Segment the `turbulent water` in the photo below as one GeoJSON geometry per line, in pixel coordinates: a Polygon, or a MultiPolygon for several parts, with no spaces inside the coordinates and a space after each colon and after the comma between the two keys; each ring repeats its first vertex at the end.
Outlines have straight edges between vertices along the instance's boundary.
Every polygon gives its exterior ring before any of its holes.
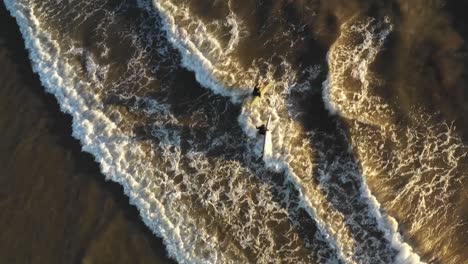
{"type": "Polygon", "coordinates": [[[169,255],[181,263],[461,263],[468,261],[466,234],[468,230],[466,179],[468,164],[463,112],[468,110],[462,87],[465,83],[464,39],[448,17],[446,4],[439,1],[210,1],[201,0],[54,1],[3,0],[20,26],[32,64],[47,91],[55,95],[62,110],[73,117],[73,136],[79,139],[84,150],[94,155],[105,177],[121,184],[149,228],[164,240],[169,255]],[[262,160],[263,137],[257,134],[256,127],[265,122],[271,114],[272,155],[262,160]],[[276,84],[254,105],[249,94],[256,83],[266,84],[272,81],[276,84]]]}

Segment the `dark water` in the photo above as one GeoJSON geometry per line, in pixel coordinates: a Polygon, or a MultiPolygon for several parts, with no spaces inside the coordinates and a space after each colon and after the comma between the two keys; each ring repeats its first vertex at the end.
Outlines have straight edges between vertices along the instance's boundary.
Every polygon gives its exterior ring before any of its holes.
{"type": "MultiPolygon", "coordinates": [[[[464,5],[455,1],[229,1],[88,1],[65,3],[6,0],[6,5],[19,24],[33,65],[46,90],[54,94],[62,110],[73,117],[73,129],[59,134],[73,134],[85,150],[94,156],[104,176],[122,185],[130,203],[136,205],[145,224],[164,241],[171,256],[181,263],[421,263],[464,263],[468,260],[466,235],[468,222],[466,185],[467,153],[466,37],[464,5]],[[272,154],[261,159],[263,139],[254,129],[271,115],[272,154]],[[272,81],[276,83],[256,104],[248,96],[256,82],[264,84],[272,81]]],[[[67,181],[69,188],[80,184],[67,181]]],[[[100,200],[90,194],[89,201],[100,200]]]]}

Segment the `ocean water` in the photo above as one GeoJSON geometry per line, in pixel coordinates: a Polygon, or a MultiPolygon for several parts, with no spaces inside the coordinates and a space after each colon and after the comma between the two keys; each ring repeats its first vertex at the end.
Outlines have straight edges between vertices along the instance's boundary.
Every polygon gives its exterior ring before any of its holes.
{"type": "Polygon", "coordinates": [[[181,263],[462,263],[468,261],[467,244],[467,156],[466,57],[465,30],[456,5],[439,1],[209,1],[196,0],[82,1],[47,1],[3,0],[7,8],[16,19],[29,52],[31,63],[46,91],[55,96],[62,111],[73,117],[73,136],[79,140],[84,151],[93,155],[105,177],[122,185],[131,203],[137,207],[144,222],[155,235],[162,238],[170,257],[181,263]],[[262,159],[263,138],[255,130],[271,116],[272,155],[262,159]],[[255,104],[251,104],[251,92],[256,83],[265,84],[274,81],[275,85],[255,104]]]}

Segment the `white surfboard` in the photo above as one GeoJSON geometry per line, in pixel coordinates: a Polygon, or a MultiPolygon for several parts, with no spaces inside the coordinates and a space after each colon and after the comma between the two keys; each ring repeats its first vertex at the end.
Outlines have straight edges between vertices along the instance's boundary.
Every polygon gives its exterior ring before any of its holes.
{"type": "Polygon", "coordinates": [[[272,156],[272,140],[271,136],[270,127],[271,115],[270,115],[266,125],[267,130],[264,137],[263,152],[263,159],[264,161],[268,158],[272,156]]]}

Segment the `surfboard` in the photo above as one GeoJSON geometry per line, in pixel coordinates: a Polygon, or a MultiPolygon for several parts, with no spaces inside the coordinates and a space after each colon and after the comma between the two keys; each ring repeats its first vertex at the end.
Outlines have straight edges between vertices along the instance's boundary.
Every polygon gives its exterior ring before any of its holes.
{"type": "Polygon", "coordinates": [[[271,82],[261,88],[260,91],[261,96],[258,96],[254,97],[250,104],[250,106],[254,106],[264,95],[274,84],[274,81],[271,81],[271,82]]]}
{"type": "Polygon", "coordinates": [[[272,156],[272,140],[271,136],[270,127],[271,115],[270,115],[267,122],[266,126],[267,130],[264,137],[263,152],[263,159],[265,162],[265,159],[272,156]]]}

